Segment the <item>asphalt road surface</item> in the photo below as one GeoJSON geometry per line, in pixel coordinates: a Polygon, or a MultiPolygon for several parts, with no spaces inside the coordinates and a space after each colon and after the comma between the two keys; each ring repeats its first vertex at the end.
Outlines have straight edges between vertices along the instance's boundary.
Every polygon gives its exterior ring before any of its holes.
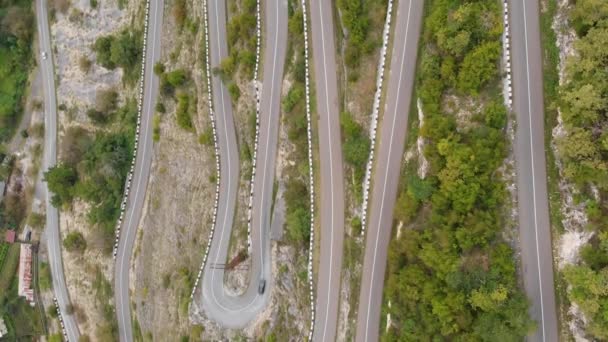
{"type": "MultiPolygon", "coordinates": [[[[218,75],[212,77],[213,100],[219,146],[221,179],[219,203],[215,231],[203,277],[202,294],[202,305],[207,316],[227,328],[242,328],[249,322],[267,305],[272,285],[272,273],[270,261],[270,224],[272,196],[277,146],[281,89],[287,42],[287,0],[271,0],[262,2],[266,5],[265,12],[265,44],[263,85],[261,93],[259,140],[257,151],[257,167],[254,181],[250,256],[252,260],[251,278],[248,287],[242,295],[234,296],[224,291],[224,279],[225,271],[223,267],[226,263],[235,209],[239,176],[239,154],[235,132],[230,95],[218,75]],[[263,279],[266,283],[263,294],[259,294],[259,285],[263,279]]],[[[209,24],[210,58],[211,68],[218,67],[220,63],[228,54],[226,35],[226,2],[217,0],[210,0],[209,5],[209,24]]]]}
{"type": "Polygon", "coordinates": [[[558,341],[558,331],[554,287],[551,237],[546,179],[546,170],[544,132],[543,84],[538,0],[509,0],[511,10],[510,21],[512,44],[514,107],[517,123],[515,150],[516,157],[521,253],[525,290],[532,304],[530,310],[531,317],[538,322],[538,329],[528,337],[532,341],[558,341]]]}
{"type": "Polygon", "coordinates": [[[135,167],[125,213],[121,228],[121,234],[117,251],[115,273],[115,299],[120,341],[133,341],[131,320],[129,283],[131,258],[135,239],[142,212],[149,177],[152,158],[153,154],[152,123],[158,91],[159,81],[153,70],[154,64],[159,61],[161,48],[161,31],[163,20],[163,14],[164,0],[150,1],[148,31],[145,63],[144,90],[138,151],[137,151],[135,167]]]}
{"type": "Polygon", "coordinates": [[[344,197],[343,174],[340,127],[340,115],[337,91],[337,87],[333,17],[331,1],[311,0],[311,16],[312,38],[314,70],[317,103],[320,155],[320,169],[321,173],[320,184],[321,193],[320,202],[320,264],[317,287],[316,318],[313,337],[313,341],[335,341],[336,332],[343,251],[344,227],[344,197]]]}
{"type": "MultiPolygon", "coordinates": [[[[46,0],[36,0],[37,22],[39,36],[40,52],[47,53],[47,58],[43,59],[41,54],[38,58],[43,84],[45,123],[45,142],[43,164],[43,170],[47,170],[57,164],[57,107],[53,58],[48,17],[48,8],[46,0]]],[[[50,202],[52,195],[48,190],[47,183],[43,181],[43,185],[46,195],[46,235],[48,247],[48,254],[52,277],[53,289],[62,315],[67,337],[71,341],[78,341],[79,332],[75,317],[66,313],[66,306],[70,304],[70,300],[65,280],[62,258],[58,211],[50,202]]]]}
{"type": "Polygon", "coordinates": [[[404,149],[410,105],[415,74],[418,45],[423,9],[423,0],[401,0],[398,4],[389,77],[388,90],[385,108],[382,119],[378,154],[373,175],[369,227],[367,235],[357,321],[356,341],[377,341],[379,336],[380,315],[382,307],[383,289],[387,258],[387,252],[393,224],[393,209],[395,204],[404,149]]]}

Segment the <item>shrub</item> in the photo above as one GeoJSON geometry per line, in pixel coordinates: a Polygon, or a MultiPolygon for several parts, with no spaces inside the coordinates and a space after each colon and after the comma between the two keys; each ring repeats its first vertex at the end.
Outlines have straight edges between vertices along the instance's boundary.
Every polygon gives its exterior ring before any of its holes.
{"type": "Polygon", "coordinates": [[[70,252],[78,252],[83,253],[87,245],[84,236],[80,232],[74,231],[76,232],[70,232],[63,241],[63,245],[66,250],[70,252]]]}
{"type": "Polygon", "coordinates": [[[228,87],[228,90],[230,94],[233,101],[234,102],[236,103],[240,97],[241,94],[238,85],[235,84],[237,83],[231,82],[228,87]]]}
{"type": "Polygon", "coordinates": [[[194,131],[194,128],[190,112],[190,98],[186,93],[182,93],[177,96],[178,97],[178,101],[177,105],[176,114],[178,126],[188,131],[194,131]]]}

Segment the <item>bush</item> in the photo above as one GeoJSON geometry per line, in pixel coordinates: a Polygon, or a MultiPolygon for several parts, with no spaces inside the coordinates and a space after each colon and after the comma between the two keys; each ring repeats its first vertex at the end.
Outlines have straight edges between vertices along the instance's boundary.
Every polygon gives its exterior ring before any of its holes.
{"type": "Polygon", "coordinates": [[[153,141],[158,142],[160,139],[160,117],[159,115],[155,115],[153,119],[153,141]]]}
{"type": "Polygon", "coordinates": [[[162,102],[158,101],[156,105],[155,110],[159,113],[166,113],[166,109],[164,104],[162,102]]]}
{"type": "Polygon", "coordinates": [[[228,90],[230,94],[233,101],[234,102],[236,103],[240,97],[240,90],[237,84],[233,82],[231,82],[228,87],[228,90]]]}
{"type": "Polygon", "coordinates": [[[310,213],[308,209],[309,205],[309,193],[306,184],[299,180],[293,180],[287,183],[285,195],[286,211],[286,217],[285,224],[287,239],[296,245],[302,244],[309,240],[310,234],[310,213]]]}
{"type": "Polygon", "coordinates": [[[158,76],[162,75],[165,71],[165,67],[163,63],[161,62],[157,62],[154,66],[153,70],[156,75],[158,76]]]}
{"type": "Polygon", "coordinates": [[[342,129],[344,135],[343,140],[343,148],[345,161],[354,168],[358,179],[363,177],[363,169],[367,161],[371,143],[369,138],[363,129],[361,125],[354,121],[349,112],[342,112],[340,118],[342,129]]]}
{"type": "Polygon", "coordinates": [[[79,66],[80,70],[84,73],[88,73],[89,72],[92,65],[92,62],[84,55],[82,55],[79,59],[79,66]]]}
{"type": "Polygon", "coordinates": [[[304,88],[299,85],[293,85],[290,89],[286,97],[282,100],[283,108],[284,112],[290,113],[297,104],[303,99],[304,95],[304,88]]]}
{"type": "Polygon", "coordinates": [[[63,245],[66,250],[70,252],[78,252],[83,253],[86,248],[87,244],[85,239],[83,235],[79,232],[75,231],[76,232],[70,232],[63,241],[63,245]]]}
{"type": "Polygon", "coordinates": [[[179,87],[185,84],[185,83],[188,78],[185,70],[183,69],[177,69],[175,70],[170,72],[166,74],[166,78],[168,83],[170,84],[175,88],[179,87]]]}
{"type": "Polygon", "coordinates": [[[29,222],[27,222],[29,226],[35,229],[40,229],[44,227],[45,225],[46,216],[40,213],[33,212],[29,214],[28,221],[29,222]]]}
{"type": "Polygon", "coordinates": [[[104,113],[108,113],[115,110],[117,108],[118,100],[118,93],[113,89],[104,89],[96,91],[96,97],[95,108],[96,110],[104,113]]]}
{"type": "Polygon", "coordinates": [[[94,108],[89,108],[86,113],[86,114],[89,118],[92,121],[97,124],[104,124],[108,122],[108,117],[106,113],[99,111],[94,108]]]}
{"type": "Polygon", "coordinates": [[[190,98],[186,93],[182,93],[177,96],[178,100],[176,112],[176,115],[178,126],[188,131],[194,131],[194,128],[190,112],[190,98]]]}
{"type": "Polygon", "coordinates": [[[211,127],[208,127],[203,133],[199,135],[199,143],[206,146],[212,146],[214,142],[213,131],[211,127]]]}

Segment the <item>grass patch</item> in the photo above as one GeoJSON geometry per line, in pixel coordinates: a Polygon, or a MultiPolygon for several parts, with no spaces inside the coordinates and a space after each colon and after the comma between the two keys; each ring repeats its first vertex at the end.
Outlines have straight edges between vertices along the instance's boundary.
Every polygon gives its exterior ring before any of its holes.
{"type": "Polygon", "coordinates": [[[557,38],[556,34],[552,27],[552,23],[557,11],[557,5],[556,0],[547,0],[547,6],[545,11],[541,12],[540,22],[541,28],[541,37],[543,52],[543,77],[544,97],[545,119],[545,139],[547,166],[547,180],[550,208],[550,216],[552,229],[561,235],[565,231],[562,223],[561,202],[561,196],[558,185],[559,181],[559,172],[556,162],[556,158],[551,147],[552,143],[552,130],[557,124],[557,119],[558,115],[557,108],[559,80],[558,68],[559,60],[559,50],[556,44],[557,38]]]}
{"type": "Polygon", "coordinates": [[[41,291],[46,291],[51,289],[52,285],[52,278],[50,270],[48,263],[42,262],[41,262],[39,266],[39,286],[41,291]]]}
{"type": "Polygon", "coordinates": [[[13,136],[22,114],[24,101],[23,97],[26,92],[27,81],[29,72],[32,66],[31,37],[35,28],[33,13],[31,9],[31,0],[7,0],[0,4],[0,40],[0,143],[5,142],[13,136]]]}

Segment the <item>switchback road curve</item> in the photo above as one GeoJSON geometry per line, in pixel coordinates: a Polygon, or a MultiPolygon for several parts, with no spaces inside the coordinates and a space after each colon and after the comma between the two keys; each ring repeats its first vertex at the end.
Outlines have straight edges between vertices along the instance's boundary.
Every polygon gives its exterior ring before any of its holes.
{"type": "MultiPolygon", "coordinates": [[[[207,316],[226,328],[242,328],[255,317],[267,304],[272,290],[272,273],[270,261],[270,219],[280,112],[281,89],[287,42],[287,0],[265,0],[265,44],[263,84],[261,94],[260,114],[258,144],[256,151],[257,163],[256,172],[253,181],[253,202],[251,221],[251,249],[252,266],[249,285],[242,295],[234,296],[224,290],[224,280],[225,272],[222,266],[226,263],[237,197],[239,165],[239,155],[232,113],[231,97],[218,74],[212,77],[213,100],[220,157],[220,192],[215,231],[204,270],[202,282],[202,307],[207,316]],[[262,280],[266,283],[264,292],[259,294],[259,285],[262,280]]],[[[218,0],[210,0],[208,9],[209,23],[210,59],[212,69],[218,67],[223,59],[229,55],[226,40],[226,2],[218,0]]]]}

